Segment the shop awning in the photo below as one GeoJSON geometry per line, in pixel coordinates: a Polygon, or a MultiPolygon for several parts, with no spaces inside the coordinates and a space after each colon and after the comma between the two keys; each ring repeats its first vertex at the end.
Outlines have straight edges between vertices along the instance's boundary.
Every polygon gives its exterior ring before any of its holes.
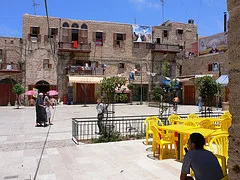
{"type": "Polygon", "coordinates": [[[102,79],[103,81],[103,77],[99,77],[83,76],[69,76],[69,82],[72,83],[76,83],[91,84],[99,84],[102,79]]]}
{"type": "Polygon", "coordinates": [[[222,75],[215,81],[218,83],[224,86],[227,86],[229,81],[228,79],[228,75],[222,75]]]}

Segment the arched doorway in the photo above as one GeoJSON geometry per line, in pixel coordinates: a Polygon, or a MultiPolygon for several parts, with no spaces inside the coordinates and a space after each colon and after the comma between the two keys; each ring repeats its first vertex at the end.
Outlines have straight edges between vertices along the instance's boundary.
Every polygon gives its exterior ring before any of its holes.
{"type": "Polygon", "coordinates": [[[0,104],[1,106],[5,106],[9,104],[13,105],[15,104],[16,96],[13,92],[13,90],[12,90],[14,86],[17,82],[14,80],[10,78],[6,78],[1,80],[0,81],[0,95],[1,93],[0,100],[0,104]]]}
{"type": "Polygon", "coordinates": [[[42,81],[38,81],[35,85],[35,88],[39,89],[38,90],[38,92],[46,93],[46,92],[50,91],[50,85],[47,81],[41,80],[42,81]]]}

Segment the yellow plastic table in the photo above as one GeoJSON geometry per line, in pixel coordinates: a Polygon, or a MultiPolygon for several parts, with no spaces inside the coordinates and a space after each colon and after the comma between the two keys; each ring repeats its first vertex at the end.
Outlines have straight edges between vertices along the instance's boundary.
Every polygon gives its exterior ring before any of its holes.
{"type": "Polygon", "coordinates": [[[183,151],[182,139],[183,135],[180,134],[184,133],[187,130],[196,129],[200,128],[198,127],[188,126],[179,124],[175,124],[175,125],[162,126],[158,126],[159,129],[164,130],[176,132],[178,133],[178,155],[177,159],[179,160],[183,159],[180,157],[182,157],[183,151]]]}
{"type": "Polygon", "coordinates": [[[159,129],[166,130],[168,130],[173,131],[178,133],[178,155],[177,159],[181,161],[182,161],[183,157],[183,136],[185,135],[189,135],[196,132],[196,133],[200,133],[206,138],[216,131],[216,130],[211,129],[207,129],[203,128],[196,126],[198,127],[187,126],[179,124],[175,124],[177,125],[161,126],[159,126],[159,129]]]}

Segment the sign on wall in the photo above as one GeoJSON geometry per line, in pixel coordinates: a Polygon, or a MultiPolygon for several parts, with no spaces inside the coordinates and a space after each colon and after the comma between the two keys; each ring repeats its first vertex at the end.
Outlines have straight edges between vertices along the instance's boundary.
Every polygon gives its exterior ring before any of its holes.
{"type": "Polygon", "coordinates": [[[146,26],[136,25],[132,25],[133,31],[133,41],[136,42],[147,42],[151,43],[152,41],[152,30],[151,26],[146,26]]]}
{"type": "Polygon", "coordinates": [[[228,35],[227,32],[225,32],[223,33],[217,34],[215,35],[202,38],[199,38],[199,56],[204,55],[212,54],[216,53],[223,52],[227,51],[228,47],[227,38],[228,35]]]}

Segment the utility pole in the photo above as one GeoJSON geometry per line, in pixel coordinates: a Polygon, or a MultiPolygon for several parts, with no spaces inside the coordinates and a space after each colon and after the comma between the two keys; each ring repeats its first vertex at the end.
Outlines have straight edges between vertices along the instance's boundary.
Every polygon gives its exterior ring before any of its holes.
{"type": "Polygon", "coordinates": [[[141,87],[140,92],[140,105],[144,104],[142,102],[143,91],[142,93],[143,89],[142,84],[142,63],[141,61],[140,67],[140,71],[141,75],[140,73],[141,77],[141,85],[140,89],[141,87]]]}
{"type": "Polygon", "coordinates": [[[36,6],[39,6],[40,4],[35,3],[35,0],[32,0],[33,4],[32,5],[34,8],[34,15],[36,15],[36,6]]]}
{"type": "Polygon", "coordinates": [[[162,14],[163,24],[164,22],[164,0],[160,0],[162,3],[162,14]]]}

